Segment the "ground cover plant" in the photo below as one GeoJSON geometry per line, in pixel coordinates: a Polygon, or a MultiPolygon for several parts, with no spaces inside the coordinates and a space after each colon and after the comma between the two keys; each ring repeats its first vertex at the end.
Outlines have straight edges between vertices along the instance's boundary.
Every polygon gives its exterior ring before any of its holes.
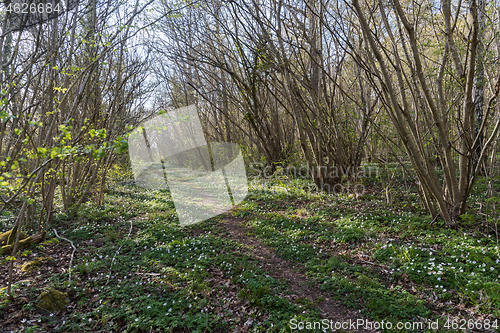
{"type": "Polygon", "coordinates": [[[263,332],[316,331],[498,332],[500,312],[500,268],[498,223],[500,218],[500,74],[500,7],[498,1],[472,0],[413,1],[389,0],[63,0],[17,0],[0,2],[0,332],[263,332]]]}
{"type": "MultiPolygon", "coordinates": [[[[172,203],[165,192],[154,191],[150,193],[133,186],[124,186],[109,193],[105,205],[98,207],[94,205],[86,206],[74,227],[60,235],[74,242],[77,248],[72,274],[72,281],[68,282],[66,250],[70,246],[50,233],[48,241],[24,253],[16,268],[19,278],[14,287],[17,296],[11,301],[6,297],[6,288],[2,289],[2,311],[3,325],[23,331],[56,331],[63,332],[79,330],[124,331],[150,331],[166,332],[173,329],[192,331],[226,331],[246,326],[259,331],[284,329],[288,318],[300,312],[302,318],[318,319],[317,309],[292,303],[282,296],[287,292],[286,283],[275,279],[258,267],[255,259],[241,253],[242,244],[225,238],[218,227],[222,222],[216,219],[190,228],[182,228],[177,225],[172,203]],[[35,309],[36,293],[45,287],[66,291],[73,301],[62,316],[37,315],[35,309]],[[43,265],[29,272],[22,272],[19,265],[43,256],[61,264],[43,265]]],[[[57,218],[56,229],[71,223],[62,215],[57,218]]]]}
{"type": "MultiPolygon", "coordinates": [[[[440,331],[453,331],[452,322],[479,322],[488,326],[484,331],[495,331],[495,321],[500,315],[500,259],[497,239],[494,233],[487,233],[479,227],[463,229],[446,229],[441,221],[433,221],[424,210],[406,208],[416,197],[404,198],[388,206],[375,177],[361,198],[347,194],[334,196],[310,190],[309,181],[300,178],[286,179],[278,175],[267,179],[253,178],[250,183],[250,193],[242,204],[230,212],[192,226],[182,227],[178,225],[173,204],[167,191],[141,189],[128,182],[113,183],[106,195],[104,205],[87,202],[75,220],[62,213],[57,215],[54,225],[59,237],[51,230],[45,242],[33,245],[21,253],[15,264],[15,298],[6,297],[6,287],[0,290],[2,326],[5,330],[28,332],[114,331],[135,332],[225,332],[230,331],[279,332],[292,331],[291,320],[317,322],[325,318],[341,320],[348,318],[390,322],[439,322],[440,331]],[[65,292],[70,300],[65,310],[50,314],[39,311],[36,301],[41,292],[50,289],[65,292]],[[74,243],[76,250],[70,270],[72,248],[69,241],[74,243]],[[344,309],[341,315],[331,309],[344,309]]],[[[1,276],[2,284],[6,283],[7,270],[4,264],[1,276]]],[[[9,229],[9,218],[3,220],[2,231],[9,229]]],[[[472,216],[465,216],[464,223],[471,223],[472,216]]]]}

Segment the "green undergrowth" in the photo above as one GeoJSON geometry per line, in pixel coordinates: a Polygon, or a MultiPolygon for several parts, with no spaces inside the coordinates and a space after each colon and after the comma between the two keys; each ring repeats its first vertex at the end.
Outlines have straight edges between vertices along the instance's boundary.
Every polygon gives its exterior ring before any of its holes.
{"type": "Polygon", "coordinates": [[[319,320],[319,313],[317,309],[290,302],[285,296],[289,293],[287,283],[272,278],[251,257],[241,254],[242,245],[218,233],[221,229],[221,218],[214,218],[192,226],[184,227],[179,226],[167,192],[142,190],[133,186],[121,186],[107,193],[105,205],[98,207],[88,203],[80,212],[77,220],[70,223],[64,215],[59,215],[55,223],[60,235],[73,241],[79,249],[72,270],[72,282],[68,284],[68,274],[56,274],[51,277],[50,287],[69,292],[76,306],[67,308],[63,323],[52,324],[51,328],[53,332],[86,331],[164,332],[175,331],[204,332],[208,331],[227,332],[246,325],[253,332],[286,331],[291,318],[299,316],[304,320],[319,320]]]}
{"type": "Polygon", "coordinates": [[[495,233],[486,234],[470,228],[446,229],[441,221],[433,221],[424,211],[406,209],[409,203],[405,201],[389,206],[381,200],[358,200],[347,197],[301,192],[300,185],[273,180],[253,182],[252,198],[240,206],[235,215],[245,218],[245,223],[252,231],[254,235],[270,246],[284,259],[303,264],[305,273],[344,304],[361,309],[361,313],[373,320],[394,322],[440,320],[443,327],[449,318],[488,318],[492,320],[500,317],[500,258],[495,233]]]}
{"type": "MultiPolygon", "coordinates": [[[[75,220],[59,212],[53,225],[61,236],[73,241],[77,249],[73,264],[71,283],[68,283],[68,271],[47,276],[43,287],[66,291],[73,302],[59,318],[44,317],[40,322],[25,325],[25,331],[71,332],[76,331],[171,332],[229,332],[244,327],[247,332],[289,332],[291,319],[304,322],[320,320],[319,304],[304,297],[290,302],[290,288],[286,282],[274,279],[256,259],[244,254],[246,245],[228,237],[224,222],[231,214],[241,219],[252,235],[274,250],[277,256],[297,266],[305,276],[333,298],[364,317],[375,321],[408,322],[441,320],[442,328],[447,319],[494,319],[500,317],[500,259],[495,235],[464,225],[456,229],[446,229],[441,221],[432,219],[419,208],[416,196],[400,194],[391,206],[386,205],[380,192],[368,193],[359,198],[343,194],[335,196],[317,193],[308,180],[278,178],[269,180],[253,179],[250,183],[250,192],[244,202],[228,213],[188,227],[179,227],[175,213],[175,207],[167,191],[141,189],[133,185],[116,182],[106,194],[104,206],[85,203],[75,220]]],[[[58,242],[51,230],[48,235],[49,243],[30,248],[35,253],[42,251],[44,246],[70,247],[66,241],[58,242]]],[[[31,299],[23,309],[34,312],[33,297],[38,289],[27,287],[31,299]]],[[[8,308],[9,301],[3,298],[0,308],[8,308]]],[[[475,219],[472,212],[467,221],[475,219]]]]}

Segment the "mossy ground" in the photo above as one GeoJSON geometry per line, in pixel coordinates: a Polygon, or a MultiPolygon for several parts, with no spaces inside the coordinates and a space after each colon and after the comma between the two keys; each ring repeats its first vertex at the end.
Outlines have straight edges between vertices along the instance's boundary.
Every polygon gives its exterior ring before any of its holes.
{"type": "Polygon", "coordinates": [[[372,181],[362,199],[341,195],[334,196],[309,192],[310,182],[300,179],[252,179],[248,198],[232,212],[183,229],[177,224],[173,204],[167,192],[142,190],[132,185],[115,185],[107,192],[105,205],[98,207],[89,203],[82,209],[77,220],[68,220],[63,213],[57,216],[55,226],[61,235],[73,241],[78,248],[72,270],[72,282],[68,283],[69,244],[49,234],[49,242],[32,248],[16,264],[16,296],[13,302],[3,301],[3,317],[11,328],[44,332],[96,331],[151,332],[227,332],[239,329],[256,332],[290,331],[290,319],[320,321],[319,304],[303,298],[292,300],[287,282],[276,278],[245,250],[247,245],[230,237],[225,226],[227,218],[239,218],[250,235],[271,249],[278,257],[300,267],[300,272],[325,293],[370,320],[387,321],[441,321],[440,332],[451,332],[443,326],[450,320],[494,320],[500,316],[499,257],[496,235],[474,222],[463,223],[457,230],[446,229],[440,220],[434,220],[419,208],[417,196],[395,188],[393,205],[385,205],[383,190],[372,181]],[[68,292],[71,306],[57,318],[36,314],[34,303],[43,287],[68,292]],[[39,273],[21,273],[20,264],[37,256],[58,256],[62,259],[51,262],[39,273]]]}
{"type": "Polygon", "coordinates": [[[28,261],[20,266],[22,272],[32,272],[39,269],[45,261],[49,261],[52,259],[49,257],[39,257],[41,258],[36,258],[32,260],[28,261]]]}
{"type": "Polygon", "coordinates": [[[57,290],[50,289],[41,293],[37,299],[35,305],[40,311],[45,312],[49,314],[53,314],[57,312],[64,311],[69,303],[69,298],[67,294],[57,290]]]}

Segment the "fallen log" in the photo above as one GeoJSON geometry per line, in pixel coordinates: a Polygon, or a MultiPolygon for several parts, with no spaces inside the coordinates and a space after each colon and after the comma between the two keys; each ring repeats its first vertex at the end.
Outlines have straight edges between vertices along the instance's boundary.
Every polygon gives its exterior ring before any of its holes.
{"type": "MultiPolygon", "coordinates": [[[[14,243],[17,235],[17,226],[12,229],[8,231],[1,234],[0,235],[0,245],[2,246],[12,244],[14,243]]],[[[28,237],[25,233],[21,231],[20,238],[20,240],[28,238],[28,237]]]]}
{"type": "MultiPolygon", "coordinates": [[[[19,243],[18,241],[17,251],[22,250],[32,244],[36,244],[40,243],[44,241],[46,236],[46,232],[41,232],[33,236],[21,239],[24,233],[21,233],[19,243]]],[[[0,254],[11,254],[13,250],[15,243],[15,237],[12,237],[13,231],[12,234],[7,237],[7,241],[0,243],[2,245],[0,254]]]]}

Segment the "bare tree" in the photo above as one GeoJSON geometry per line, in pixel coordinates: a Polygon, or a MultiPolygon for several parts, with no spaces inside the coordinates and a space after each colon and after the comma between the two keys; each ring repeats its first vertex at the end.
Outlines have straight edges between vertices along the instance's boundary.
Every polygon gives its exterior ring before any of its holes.
{"type": "MultiPolygon", "coordinates": [[[[374,3],[361,3],[357,0],[353,0],[352,4],[357,15],[360,28],[374,58],[364,58],[365,70],[373,77],[371,81],[378,90],[393,124],[399,135],[417,175],[429,210],[434,215],[439,211],[448,226],[453,226],[465,211],[468,197],[488,148],[497,133],[500,123],[496,122],[481,150],[475,168],[472,162],[474,153],[479,144],[481,135],[486,133],[488,117],[484,118],[478,131],[474,131],[473,85],[476,74],[476,62],[478,47],[478,14],[476,1],[471,1],[467,16],[462,6],[458,6],[457,12],[452,16],[450,0],[441,1],[442,17],[438,18],[438,13],[426,11],[427,17],[423,17],[419,5],[411,4],[404,6],[397,0],[393,0],[388,4],[381,0],[374,3]],[[421,118],[426,125],[425,130],[430,132],[432,142],[439,153],[444,175],[443,183],[439,178],[432,164],[423,139],[425,131],[418,125],[421,118]],[[440,47],[441,59],[428,55],[431,50],[423,48],[430,33],[446,42],[440,47]],[[456,44],[456,35],[469,37],[465,51],[460,51],[456,44]],[[452,119],[456,121],[458,132],[449,124],[452,119]],[[450,90],[447,80],[456,83],[450,90]],[[377,16],[374,7],[379,11],[377,16]]],[[[498,94],[498,89],[490,96],[489,111],[498,94]]]]}
{"type": "MultiPolygon", "coordinates": [[[[21,247],[19,240],[21,228],[28,223],[32,225],[38,220],[36,241],[43,240],[53,218],[56,187],[60,186],[64,207],[70,214],[74,214],[92,188],[101,180],[101,198],[107,169],[115,158],[115,148],[121,148],[128,125],[138,124],[144,115],[137,115],[132,108],[138,105],[133,101],[145,92],[144,74],[146,69],[145,60],[126,50],[132,35],[139,31],[131,25],[148,4],[139,7],[138,3],[129,10],[120,0],[101,3],[92,1],[80,4],[65,14],[48,21],[25,27],[12,24],[13,18],[8,15],[3,16],[3,30],[0,39],[1,52],[3,56],[0,64],[5,75],[0,79],[5,95],[1,111],[0,134],[0,194],[2,211],[8,207],[18,213],[12,232],[16,240],[8,250],[13,256],[21,247]]],[[[12,260],[9,271],[9,293],[12,279],[12,260]]]]}

